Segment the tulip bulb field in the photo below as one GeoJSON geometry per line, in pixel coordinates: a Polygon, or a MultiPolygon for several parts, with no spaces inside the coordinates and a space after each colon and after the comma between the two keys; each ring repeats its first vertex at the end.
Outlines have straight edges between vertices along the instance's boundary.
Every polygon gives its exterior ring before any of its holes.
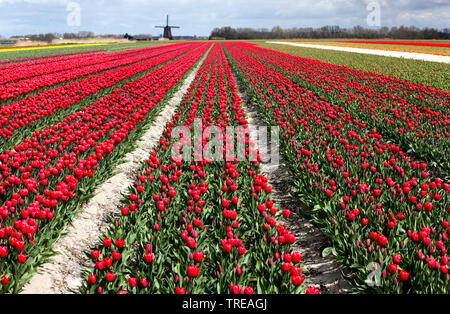
{"type": "MultiPolygon", "coordinates": [[[[52,263],[55,253],[69,255],[71,250],[56,252],[55,247],[78,226],[68,229],[103,184],[114,175],[128,153],[135,151],[139,141],[147,142],[146,132],[156,126],[161,127],[149,151],[139,152],[140,159],[117,203],[107,199],[92,207],[98,211],[108,208],[108,214],[95,239],[83,247],[83,267],[75,288],[68,292],[87,294],[313,294],[326,292],[305,264],[311,257],[302,247],[306,240],[297,232],[299,220],[307,221],[320,231],[327,242],[319,254],[337,262],[349,287],[345,292],[408,294],[423,293],[450,294],[449,254],[450,218],[450,96],[448,90],[448,66],[437,86],[421,84],[421,78],[406,79],[335,63],[288,53],[295,48],[249,42],[206,42],[194,41],[144,47],[137,45],[118,51],[89,48],[85,50],[2,60],[0,64],[0,293],[22,293],[38,274],[42,277],[41,267],[52,263]],[[271,182],[264,168],[260,148],[252,139],[250,125],[256,123],[271,130],[277,129],[280,164],[287,174],[283,182],[271,182]],[[288,185],[290,197],[299,205],[289,209],[281,206],[273,190],[273,183],[288,185]],[[159,119],[177,90],[183,93],[161,124],[159,119]],[[219,143],[212,158],[206,154],[216,134],[219,143]],[[249,109],[257,112],[257,119],[249,118],[249,109]],[[193,135],[198,128],[203,133],[200,137],[193,135]],[[192,147],[188,154],[184,154],[184,147],[192,147]]],[[[380,57],[391,62],[396,66],[396,58],[380,57]]],[[[70,274],[72,263],[62,264],[70,274]]]]}

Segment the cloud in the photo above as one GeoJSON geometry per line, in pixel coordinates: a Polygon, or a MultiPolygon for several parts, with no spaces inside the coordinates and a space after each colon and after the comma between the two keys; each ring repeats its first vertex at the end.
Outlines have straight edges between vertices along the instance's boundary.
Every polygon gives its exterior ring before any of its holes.
{"type": "Polygon", "coordinates": [[[450,12],[446,11],[438,12],[434,13],[430,11],[425,11],[423,12],[417,13],[413,13],[405,12],[398,14],[396,19],[399,24],[409,24],[414,25],[418,23],[432,24],[435,20],[449,21],[450,19],[450,12]]]}
{"type": "MultiPolygon", "coordinates": [[[[43,32],[76,32],[82,30],[89,30],[99,34],[113,33],[122,34],[127,32],[132,34],[147,33],[157,35],[162,32],[153,26],[165,24],[165,15],[170,14],[170,24],[182,26],[172,32],[176,35],[208,35],[214,27],[229,26],[238,27],[271,28],[278,25],[282,27],[320,27],[326,25],[338,25],[344,27],[359,25],[366,26],[367,10],[367,4],[374,0],[249,0],[245,1],[233,0],[96,0],[72,0],[81,5],[81,26],[67,26],[67,5],[71,0],[0,0],[0,34],[6,36],[43,32]]],[[[441,28],[448,27],[450,0],[378,0],[382,26],[414,25],[418,27],[430,27],[441,28]]]]}

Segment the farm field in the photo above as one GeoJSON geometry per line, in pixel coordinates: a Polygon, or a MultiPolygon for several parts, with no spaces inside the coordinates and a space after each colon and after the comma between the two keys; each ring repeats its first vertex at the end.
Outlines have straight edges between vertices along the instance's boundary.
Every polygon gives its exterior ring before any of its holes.
{"type": "Polygon", "coordinates": [[[432,62],[446,63],[450,63],[450,57],[448,54],[439,52],[433,52],[417,51],[402,49],[393,49],[385,47],[379,47],[381,48],[373,47],[349,46],[345,46],[334,44],[307,43],[303,42],[290,42],[270,41],[267,43],[293,46],[327,50],[332,50],[357,53],[368,55],[375,55],[393,57],[403,59],[409,59],[432,62]]]}
{"type": "MultiPolygon", "coordinates": [[[[70,53],[92,51],[96,50],[109,51],[119,51],[141,47],[142,48],[160,45],[172,44],[168,42],[141,42],[134,44],[93,44],[85,45],[81,44],[71,45],[57,45],[49,47],[45,46],[39,47],[14,47],[8,46],[0,47],[0,62],[4,63],[5,61],[12,60],[30,59],[40,57],[70,53]]],[[[25,62],[30,60],[21,60],[25,62]]]]}
{"type": "Polygon", "coordinates": [[[428,85],[443,90],[448,91],[450,87],[449,72],[450,74],[450,65],[445,63],[430,62],[373,55],[339,51],[315,49],[313,48],[287,46],[283,45],[272,44],[261,42],[257,42],[258,46],[269,49],[275,50],[296,56],[317,60],[328,63],[344,66],[351,68],[368,72],[372,72],[418,84],[428,85]]]}
{"type": "MultiPolygon", "coordinates": [[[[53,292],[91,294],[311,294],[337,292],[412,294],[417,293],[449,294],[450,178],[449,64],[269,44],[261,41],[185,42],[96,45],[0,53],[0,81],[0,293],[53,292]],[[264,144],[253,139],[254,126],[276,130],[281,166],[287,177],[274,177],[264,156],[264,144]],[[306,222],[320,234],[319,247],[301,230],[306,222]],[[279,194],[284,192],[293,206],[286,208],[279,194]],[[325,272],[339,275],[342,268],[346,285],[325,272]],[[327,271],[316,266],[332,260],[327,271]],[[111,181],[122,170],[122,178],[111,181]]],[[[373,46],[408,47],[404,45],[366,43],[373,46]]],[[[445,47],[432,47],[436,53],[449,50],[445,47]]]]}
{"type": "Polygon", "coordinates": [[[400,41],[385,41],[377,40],[379,41],[351,40],[318,40],[314,41],[306,40],[301,40],[295,41],[291,40],[288,42],[299,42],[304,43],[326,45],[347,47],[366,48],[373,48],[385,50],[389,50],[410,52],[414,52],[427,53],[439,55],[450,55],[450,44],[446,41],[437,41],[432,43],[428,43],[419,41],[414,42],[400,41]]]}

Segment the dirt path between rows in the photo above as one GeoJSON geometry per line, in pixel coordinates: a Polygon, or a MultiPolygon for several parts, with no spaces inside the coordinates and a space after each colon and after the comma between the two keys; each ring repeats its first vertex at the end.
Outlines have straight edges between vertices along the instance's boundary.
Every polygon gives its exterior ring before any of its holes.
{"type": "Polygon", "coordinates": [[[91,261],[86,256],[84,252],[97,244],[99,238],[106,230],[110,223],[108,217],[120,207],[121,193],[127,193],[129,187],[134,181],[142,161],[146,160],[154,147],[158,142],[166,123],[170,120],[180,102],[196,75],[207,54],[206,52],[199,62],[170,100],[147,131],[137,143],[138,148],[125,156],[125,162],[117,166],[114,172],[118,174],[110,178],[97,188],[95,195],[82,209],[75,217],[71,225],[66,226],[65,230],[67,234],[61,237],[52,248],[59,254],[52,257],[51,261],[38,267],[37,272],[24,287],[21,293],[28,294],[64,294],[71,293],[71,290],[78,290],[82,282],[82,267],[92,267],[91,261]]]}
{"type": "MultiPolygon", "coordinates": [[[[315,287],[319,289],[319,293],[334,294],[339,294],[346,293],[352,287],[342,278],[341,271],[349,272],[344,267],[331,257],[322,257],[322,250],[330,245],[328,238],[316,227],[298,215],[299,208],[303,206],[296,200],[290,196],[290,187],[282,181],[289,177],[287,169],[282,166],[283,161],[280,155],[279,165],[272,165],[268,160],[264,160],[261,164],[261,170],[268,179],[272,189],[271,198],[277,206],[282,209],[289,209],[291,213],[290,218],[280,220],[295,236],[297,241],[292,249],[301,253],[303,264],[308,272],[304,274],[306,284],[311,287],[315,287]]],[[[237,92],[243,101],[241,105],[247,115],[249,123],[249,127],[255,127],[266,126],[259,118],[256,108],[249,102],[246,94],[240,85],[236,77],[234,77],[237,87],[237,92]]],[[[263,143],[259,147],[260,151],[266,151],[269,157],[271,153],[269,145],[263,143]]],[[[270,133],[268,137],[270,140],[270,133]]]]}

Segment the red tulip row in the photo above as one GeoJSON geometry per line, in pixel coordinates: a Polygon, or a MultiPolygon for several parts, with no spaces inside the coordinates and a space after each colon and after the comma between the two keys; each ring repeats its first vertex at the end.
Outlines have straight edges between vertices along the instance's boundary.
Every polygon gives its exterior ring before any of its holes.
{"type": "Polygon", "coordinates": [[[56,59],[47,59],[38,64],[31,65],[26,63],[15,65],[15,67],[0,67],[0,84],[10,83],[42,75],[41,80],[47,80],[47,75],[59,72],[60,76],[64,75],[66,71],[112,61],[123,59],[146,51],[142,49],[137,49],[135,50],[127,50],[119,52],[106,54],[99,54],[77,55],[69,57],[56,59]]]}
{"type": "Polygon", "coordinates": [[[190,51],[198,47],[199,44],[185,46],[184,44],[177,48],[173,46],[164,54],[160,55],[162,51],[156,53],[151,51],[139,57],[141,62],[136,63],[92,76],[86,78],[51,90],[47,90],[19,101],[1,107],[0,118],[0,134],[3,139],[8,140],[19,130],[21,130],[30,125],[34,124],[39,120],[49,117],[61,110],[77,104],[87,97],[98,93],[105,89],[113,86],[118,83],[135,75],[165,63],[190,51]]]}
{"type": "Polygon", "coordinates": [[[448,265],[448,247],[450,204],[450,185],[431,175],[426,164],[412,160],[396,145],[385,142],[383,136],[375,130],[368,130],[366,124],[360,121],[355,107],[328,103],[322,98],[292,82],[287,76],[259,61],[247,45],[226,43],[225,47],[243,84],[264,121],[269,125],[279,125],[282,141],[280,150],[290,170],[293,188],[292,193],[311,209],[305,214],[329,236],[333,246],[331,250],[334,256],[347,265],[355,272],[358,278],[354,283],[357,289],[382,293],[448,293],[449,282],[448,265]],[[369,266],[378,263],[379,270],[372,271],[369,266]],[[375,279],[373,283],[365,280],[375,279]]]}
{"type": "MultiPolygon", "coordinates": [[[[94,56],[94,59],[105,59],[104,62],[94,63],[89,66],[89,61],[81,62],[81,67],[77,67],[62,71],[41,75],[34,73],[27,68],[27,72],[31,73],[31,78],[12,82],[0,86],[0,99],[4,101],[15,98],[20,95],[39,90],[40,88],[49,87],[62,83],[90,75],[125,66],[130,66],[135,64],[160,55],[169,52],[191,46],[190,44],[182,44],[175,46],[171,45],[160,49],[147,48],[140,52],[127,55],[122,52],[118,58],[109,54],[94,56]]],[[[67,86],[61,86],[62,89],[67,86]]]]}
{"type": "MultiPolygon", "coordinates": [[[[350,84],[344,88],[356,87],[364,88],[364,86],[372,88],[377,92],[383,91],[387,94],[386,98],[391,99],[396,96],[413,97],[409,99],[412,103],[417,102],[422,102],[428,106],[437,108],[444,107],[449,107],[449,99],[450,95],[448,91],[443,91],[437,88],[420,84],[412,83],[394,77],[390,77],[376,73],[352,69],[347,67],[330,64],[311,59],[307,59],[279,52],[274,50],[258,48],[253,46],[252,48],[268,54],[282,58],[297,63],[294,67],[302,66],[307,64],[310,70],[323,74],[335,75],[340,77],[345,81],[356,81],[356,83],[350,84]]],[[[335,78],[329,77],[327,81],[335,78]]]]}
{"type": "MultiPolygon", "coordinates": [[[[447,124],[450,104],[450,94],[446,91],[420,85],[374,73],[350,69],[346,67],[321,62],[314,60],[297,57],[271,50],[248,46],[251,50],[253,55],[264,59],[264,61],[288,74],[298,78],[311,84],[308,85],[330,96],[341,96],[336,98],[347,102],[354,99],[358,101],[357,105],[377,109],[382,115],[380,106],[387,107],[386,113],[393,112],[404,115],[402,111],[410,111],[416,120],[433,121],[442,126],[447,124]],[[371,105],[376,101],[377,106],[371,105]],[[392,106],[393,110],[389,110],[392,106]]],[[[412,118],[410,114],[404,118],[412,118]]]]}
{"type": "Polygon", "coordinates": [[[239,45],[242,49],[282,73],[289,76],[294,82],[311,91],[328,102],[339,104],[344,107],[351,106],[353,116],[400,145],[403,149],[411,151],[419,158],[435,165],[440,172],[446,175],[450,174],[450,164],[448,160],[450,153],[450,94],[437,89],[429,88],[376,74],[353,70],[347,68],[292,56],[267,49],[263,49],[248,45],[239,45]]]}
{"type": "MultiPolygon", "coordinates": [[[[295,241],[295,237],[277,221],[281,215],[288,217],[290,211],[277,209],[269,198],[271,189],[267,184],[267,178],[260,174],[258,160],[239,161],[229,155],[229,148],[235,141],[246,143],[243,153],[248,158],[252,151],[245,113],[241,106],[229,65],[219,44],[215,43],[171,121],[167,123],[159,144],[154,149],[123,202],[121,216],[107,231],[101,245],[91,250],[90,255],[95,264],[93,272],[86,272],[86,281],[79,292],[86,293],[217,293],[248,294],[255,293],[289,293],[303,291],[299,252],[290,254],[290,247],[295,241]],[[204,156],[212,139],[211,126],[221,131],[216,135],[222,145],[215,152],[220,155],[224,152],[228,158],[216,160],[204,156]],[[193,161],[180,154],[184,146],[192,147],[195,151],[193,161]],[[240,126],[235,137],[227,137],[222,134],[228,126],[240,126]],[[201,128],[203,136],[192,138],[186,131],[195,132],[195,128],[201,128]],[[183,133],[176,127],[184,127],[183,133]]],[[[308,288],[307,293],[318,293],[316,288],[308,288]]]]}
{"type": "MultiPolygon", "coordinates": [[[[62,228],[85,197],[98,184],[106,179],[122,156],[132,148],[134,142],[143,131],[143,126],[151,121],[153,113],[161,107],[163,98],[169,91],[207,50],[208,45],[203,44],[183,55],[148,73],[141,78],[130,82],[80,111],[68,116],[61,122],[40,131],[36,130],[31,138],[25,140],[13,150],[0,155],[0,198],[2,206],[0,208],[0,275],[6,278],[1,289],[5,292],[9,291],[16,292],[21,288],[37,265],[41,263],[48,254],[52,243],[57,239],[62,228]]],[[[172,52],[172,58],[178,55],[172,52]]]]}

